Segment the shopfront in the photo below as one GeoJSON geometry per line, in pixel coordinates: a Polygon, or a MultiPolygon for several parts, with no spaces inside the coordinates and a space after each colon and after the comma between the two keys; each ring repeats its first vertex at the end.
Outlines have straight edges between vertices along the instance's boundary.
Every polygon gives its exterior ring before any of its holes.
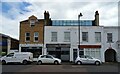
{"type": "Polygon", "coordinates": [[[54,56],[55,57],[61,59],[63,61],[69,61],[70,59],[70,44],[46,44],[47,49],[47,53],[54,56]]]}
{"type": "Polygon", "coordinates": [[[21,52],[32,52],[33,54],[33,58],[38,58],[40,54],[41,56],[42,52],[42,47],[21,47],[21,52]]]}

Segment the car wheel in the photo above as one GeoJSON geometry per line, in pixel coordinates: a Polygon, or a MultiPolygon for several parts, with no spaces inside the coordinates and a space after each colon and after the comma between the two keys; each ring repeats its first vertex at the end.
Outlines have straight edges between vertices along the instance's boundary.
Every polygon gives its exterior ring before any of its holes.
{"type": "Polygon", "coordinates": [[[83,63],[81,61],[77,61],[77,64],[80,65],[83,63]]]}
{"type": "Polygon", "coordinates": [[[54,64],[57,64],[55,65],[59,64],[58,61],[55,61],[54,64]]]}
{"type": "Polygon", "coordinates": [[[2,63],[3,65],[7,63],[6,62],[5,60],[2,60],[2,63]]]}
{"type": "Polygon", "coordinates": [[[38,61],[38,63],[36,64],[41,65],[42,63],[42,61],[38,61]]]}
{"type": "Polygon", "coordinates": [[[27,60],[23,60],[23,64],[26,65],[28,63],[27,60]]]}
{"type": "Polygon", "coordinates": [[[97,61],[96,60],[95,65],[100,65],[100,63],[101,62],[97,61]]]}

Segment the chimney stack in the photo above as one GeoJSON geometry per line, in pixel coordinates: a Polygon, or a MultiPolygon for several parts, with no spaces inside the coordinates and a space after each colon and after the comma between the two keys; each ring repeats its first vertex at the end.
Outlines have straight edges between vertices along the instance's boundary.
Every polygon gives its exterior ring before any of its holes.
{"type": "Polygon", "coordinates": [[[50,26],[52,25],[52,23],[49,12],[47,11],[45,11],[44,14],[45,25],[50,26]]]}
{"type": "Polygon", "coordinates": [[[95,25],[98,26],[99,26],[99,14],[97,10],[95,13],[95,25]]]}
{"type": "Polygon", "coordinates": [[[44,19],[47,20],[49,19],[49,15],[50,16],[48,11],[46,12],[45,10],[44,15],[44,19]]]}

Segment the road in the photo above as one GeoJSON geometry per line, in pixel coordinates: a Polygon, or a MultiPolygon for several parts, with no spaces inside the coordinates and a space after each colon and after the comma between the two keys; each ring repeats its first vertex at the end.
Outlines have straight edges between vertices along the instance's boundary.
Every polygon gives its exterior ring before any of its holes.
{"type": "Polygon", "coordinates": [[[118,63],[106,63],[99,66],[93,65],[76,65],[69,63],[64,63],[61,65],[54,65],[50,64],[46,65],[45,64],[41,65],[37,65],[34,63],[30,65],[13,65],[15,64],[11,65],[11,64],[6,65],[2,65],[2,72],[89,72],[87,73],[92,72],[108,72],[112,73],[113,72],[114,73],[119,72],[119,68],[117,67],[119,67],[118,63]]]}

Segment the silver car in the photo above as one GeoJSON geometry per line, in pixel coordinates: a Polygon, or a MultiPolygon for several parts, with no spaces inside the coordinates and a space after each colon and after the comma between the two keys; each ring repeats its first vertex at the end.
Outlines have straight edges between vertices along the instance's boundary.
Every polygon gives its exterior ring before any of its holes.
{"type": "Polygon", "coordinates": [[[52,56],[53,55],[41,55],[38,57],[37,64],[50,63],[57,64],[61,64],[61,60],[52,56]]]}
{"type": "Polygon", "coordinates": [[[80,64],[78,65],[83,64],[92,64],[99,65],[103,63],[98,59],[92,57],[90,56],[84,55],[82,56],[78,56],[75,61],[75,64],[80,64]]]}

